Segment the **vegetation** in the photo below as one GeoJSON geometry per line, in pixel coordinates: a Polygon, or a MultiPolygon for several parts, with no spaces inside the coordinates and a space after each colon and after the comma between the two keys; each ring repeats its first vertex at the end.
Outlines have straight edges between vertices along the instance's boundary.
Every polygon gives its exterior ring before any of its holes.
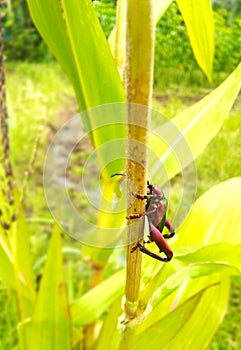
{"type": "MultiPolygon", "coordinates": [[[[12,154],[14,158],[14,169],[18,183],[28,166],[28,160],[36,138],[38,134],[38,129],[43,120],[31,117],[35,115],[42,116],[42,103],[38,101],[45,101],[47,113],[40,145],[35,162],[32,175],[29,180],[25,201],[25,205],[28,209],[28,221],[32,239],[33,260],[36,261],[36,275],[40,274],[43,266],[41,262],[45,256],[51,232],[52,222],[45,200],[42,185],[43,159],[52,136],[52,129],[62,124],[63,118],[71,117],[75,112],[76,106],[73,100],[73,93],[71,87],[59,67],[57,63],[47,64],[20,63],[17,65],[7,64],[6,74],[7,78],[7,86],[11,116],[15,121],[12,140],[18,143],[18,147],[12,147],[12,154]],[[22,132],[31,125],[31,129],[27,132],[22,132]],[[46,74],[50,80],[46,81],[46,74]]],[[[221,130],[202,155],[197,159],[198,185],[198,196],[203,193],[218,182],[233,176],[239,176],[241,171],[239,157],[240,151],[240,131],[239,124],[240,120],[241,104],[239,99],[233,108],[229,117],[224,124],[221,130]],[[229,162],[227,162],[225,150],[229,149],[229,162]]],[[[212,342],[211,349],[238,349],[241,341],[238,325],[241,321],[237,309],[240,302],[240,277],[233,278],[230,303],[227,314],[212,342]]],[[[18,337],[16,326],[18,319],[18,313],[15,294],[8,289],[3,280],[1,286],[1,345],[2,349],[12,349],[17,348],[18,337]]],[[[153,102],[154,108],[160,110],[162,114],[172,117],[189,106],[195,98],[199,98],[203,92],[201,88],[198,95],[190,95],[189,89],[180,85],[179,90],[168,96],[163,92],[158,94],[159,99],[163,97],[165,102],[160,103],[156,98],[153,102]]],[[[63,246],[66,252],[66,271],[72,276],[75,290],[83,277],[84,267],[81,261],[81,256],[77,257],[73,253],[69,256],[68,249],[70,242],[65,234],[63,246]]],[[[113,255],[111,263],[113,269],[117,267],[117,256],[113,255]]],[[[76,163],[73,171],[79,172],[79,167],[76,163]]],[[[86,279],[89,273],[85,269],[86,279]]],[[[197,86],[194,93],[198,93],[197,86]]]]}
{"type": "MultiPolygon", "coordinates": [[[[99,348],[106,348],[106,336],[113,339],[112,348],[118,348],[118,341],[124,346],[114,325],[120,312],[124,278],[123,271],[124,249],[103,249],[83,247],[64,236],[61,245],[60,228],[53,226],[53,221],[45,204],[41,178],[45,154],[53,133],[62,121],[73,115],[77,108],[73,100],[73,91],[57,64],[53,62],[49,64],[7,64],[8,105],[11,116],[10,132],[11,150],[11,160],[21,196],[24,173],[27,169],[29,178],[24,191],[24,215],[20,215],[9,230],[1,232],[1,260],[5,269],[0,269],[2,279],[0,304],[8,307],[2,307],[1,348],[36,349],[36,343],[42,348],[54,340],[53,349],[70,349],[70,342],[74,348],[79,348],[84,341],[85,348],[99,348]],[[69,327],[69,307],[74,328],[69,327]],[[61,337],[54,337],[57,329],[61,337]],[[7,251],[13,259],[8,261],[7,251]],[[37,147],[37,155],[31,153],[37,147]],[[11,302],[17,295],[16,303],[11,302]],[[16,325],[19,321],[18,335],[16,325]]],[[[185,339],[185,329],[191,342],[197,343],[189,335],[193,333],[199,344],[208,344],[224,315],[229,291],[229,276],[240,272],[239,242],[233,229],[239,227],[240,208],[238,204],[239,186],[233,191],[233,182],[228,182],[212,189],[213,186],[234,176],[240,176],[240,117],[241,105],[238,99],[217,137],[202,151],[211,138],[199,134],[198,151],[195,150],[195,136],[189,139],[193,152],[201,153],[197,160],[199,201],[195,205],[197,219],[191,215],[190,220],[178,232],[178,241],[172,243],[176,258],[167,267],[144,256],[141,283],[141,302],[138,307],[138,312],[143,313],[143,307],[149,298],[154,298],[153,312],[148,312],[147,323],[137,318],[134,349],[152,341],[154,346],[174,345],[179,336],[185,339]],[[172,289],[174,281],[179,287],[185,279],[190,285],[172,312],[168,312],[170,303],[179,295],[172,289]],[[210,296],[216,299],[215,313],[209,314],[210,328],[202,334],[202,323],[209,311],[210,296]],[[195,312],[195,328],[186,320],[195,312]],[[230,228],[219,215],[227,217],[233,223],[230,228]],[[205,242],[203,250],[198,248],[208,236],[212,239],[205,242]],[[174,341],[169,339],[163,344],[163,337],[174,336],[174,341]],[[174,330],[182,322],[184,330],[174,330]],[[204,204],[206,217],[201,214],[201,209],[204,204]],[[211,227],[215,224],[217,232],[212,232],[211,227]],[[211,218],[207,216],[215,208],[211,218]],[[161,342],[158,330],[162,331],[161,342]],[[200,198],[208,189],[212,190],[200,198]],[[226,204],[227,192],[230,200],[226,204]],[[207,224],[203,228],[204,218],[207,224]],[[228,146],[228,156],[225,152],[228,146]]],[[[164,67],[157,75],[164,81],[169,79],[169,89],[157,79],[153,107],[177,123],[182,119],[174,117],[184,111],[207,94],[207,86],[211,91],[212,85],[200,86],[200,79],[190,88],[190,79],[184,80],[182,85],[169,78],[169,69],[164,67]]],[[[78,61],[68,61],[65,68],[74,87],[80,107],[91,107],[97,101],[110,102],[122,99],[122,86],[110,63],[100,68],[102,77],[112,73],[111,89],[116,88],[114,92],[106,90],[104,79],[96,82],[95,77],[86,75],[85,95],[82,99],[82,90],[71,76],[71,70],[78,65],[78,75],[82,68],[80,56],[78,61]],[[94,90],[92,86],[99,86],[100,93],[94,90]]],[[[223,109],[230,109],[237,92],[240,82],[240,73],[237,69],[227,83],[215,95],[222,113],[210,97],[209,103],[214,106],[204,119],[205,128],[212,119],[219,125],[214,135],[222,125],[225,115],[223,109]]],[[[212,342],[211,349],[239,349],[240,334],[232,332],[233,325],[241,323],[237,311],[234,318],[226,323],[212,342]]],[[[182,184],[181,177],[169,162],[165,164],[173,176],[172,186],[169,215],[173,216],[182,184]]],[[[89,143],[86,149],[74,155],[73,173],[79,176],[82,172],[82,160],[89,157],[89,143]]],[[[235,309],[240,289],[240,277],[234,277],[229,318],[235,309]]],[[[51,38],[56,38],[54,31],[58,29],[55,22],[53,33],[44,32],[44,28],[39,29],[51,47],[51,38]]],[[[4,219],[8,218],[9,207],[4,196],[5,184],[3,180],[1,202],[6,210],[4,219]]],[[[82,64],[88,59],[88,63],[101,64],[98,53],[92,58],[87,54],[82,64]]],[[[209,104],[204,100],[191,115],[202,113],[209,104]]],[[[67,6],[72,2],[64,2],[67,16],[78,17],[75,11],[67,6]]],[[[102,133],[94,135],[97,150],[104,141],[102,133]]],[[[108,192],[102,182],[105,195],[113,197],[108,191],[113,190],[113,183],[107,182],[108,192]]],[[[102,53],[108,61],[109,55],[103,43],[98,41],[102,53]]],[[[99,228],[114,223],[99,217],[99,228]]],[[[90,42],[88,35],[92,33],[85,22],[86,36],[81,37],[83,41],[90,42]]],[[[162,175],[159,171],[157,178],[153,175],[154,181],[162,184],[162,175]]],[[[32,2],[32,14],[38,25],[38,19],[32,2]]],[[[173,76],[180,74],[180,66],[176,65],[173,76]]],[[[93,13],[88,4],[84,1],[89,15],[93,13]]],[[[58,55],[63,66],[65,62],[64,56],[58,55]]],[[[128,322],[123,328],[129,331],[128,322]]],[[[110,167],[107,171],[111,174],[114,170],[110,167]]],[[[80,44],[76,40],[74,50],[80,44]]],[[[68,52],[68,44],[62,52],[68,52]]],[[[73,28],[68,28],[75,37],[73,28]]],[[[154,115],[152,122],[158,123],[154,115]]],[[[127,335],[128,343],[133,340],[127,335]]],[[[99,28],[93,17],[93,23],[99,28]]],[[[163,145],[157,144],[163,151],[163,145]]],[[[106,217],[111,218],[112,213],[106,217]]]]}
{"type": "MultiPolygon", "coordinates": [[[[177,4],[173,2],[164,14],[161,21],[157,24],[156,31],[155,64],[155,81],[157,85],[164,79],[160,79],[164,74],[166,79],[166,83],[178,84],[183,82],[183,78],[188,84],[196,84],[203,85],[207,84],[204,76],[197,64],[190,46],[188,37],[183,18],[178,8],[177,4]],[[174,68],[175,74],[172,73],[174,68]]],[[[49,52],[44,42],[35,28],[29,15],[26,2],[21,0],[11,0],[11,7],[6,10],[5,23],[5,49],[8,60],[13,61],[19,60],[36,61],[46,61],[53,60],[53,56],[49,52]]],[[[214,71],[216,78],[218,72],[231,72],[240,61],[241,57],[240,51],[241,41],[239,33],[241,29],[240,0],[234,1],[214,1],[215,40],[216,50],[215,49],[214,71]],[[232,55],[228,54],[232,51],[232,55]]],[[[108,38],[115,25],[116,17],[116,2],[111,0],[105,1],[94,1],[94,5],[106,36],[108,38]]],[[[213,80],[217,86],[223,79],[217,78],[213,80]]]]}

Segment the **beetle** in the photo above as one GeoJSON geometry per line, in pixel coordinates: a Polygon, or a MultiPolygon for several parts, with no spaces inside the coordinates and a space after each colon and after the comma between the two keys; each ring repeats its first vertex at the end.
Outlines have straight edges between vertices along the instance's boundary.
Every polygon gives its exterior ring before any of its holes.
{"type": "Polygon", "coordinates": [[[148,180],[147,185],[147,194],[143,195],[136,193],[132,193],[135,197],[142,200],[146,200],[146,207],[144,213],[136,214],[132,214],[127,217],[128,220],[140,218],[146,216],[148,220],[149,226],[149,230],[148,241],[144,241],[143,245],[139,243],[132,248],[131,252],[134,252],[139,247],[140,251],[156,259],[164,262],[168,262],[172,259],[173,253],[165,239],[171,238],[175,235],[175,231],[174,226],[171,222],[166,216],[168,202],[163,192],[157,185],[150,184],[148,180]],[[163,257],[152,252],[145,247],[145,243],[150,243],[155,242],[159,249],[160,253],[163,252],[167,257],[163,257]],[[169,233],[163,235],[162,233],[165,226],[168,229],[169,233]]]}

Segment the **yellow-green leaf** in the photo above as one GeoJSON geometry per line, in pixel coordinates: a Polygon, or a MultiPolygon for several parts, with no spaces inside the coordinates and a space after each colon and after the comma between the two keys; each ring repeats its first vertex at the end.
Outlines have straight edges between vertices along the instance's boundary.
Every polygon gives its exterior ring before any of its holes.
{"type": "Polygon", "coordinates": [[[174,0],[153,0],[153,10],[154,22],[157,23],[160,18],[165,12],[169,6],[173,1],[174,0]]]}
{"type": "Polygon", "coordinates": [[[212,9],[210,0],[177,0],[177,3],[180,10],[184,19],[193,51],[195,57],[200,67],[206,75],[210,82],[212,79],[212,69],[214,54],[214,25],[212,9]]]}
{"type": "Polygon", "coordinates": [[[178,232],[178,245],[194,245],[207,244],[221,242],[225,242],[233,244],[241,244],[241,238],[240,232],[241,228],[241,223],[240,219],[241,213],[241,178],[233,178],[217,185],[216,185],[198,199],[195,204],[188,218],[178,232]]]}
{"type": "Polygon", "coordinates": [[[184,339],[182,341],[179,345],[175,341],[175,346],[171,347],[170,348],[169,343],[180,333],[182,333],[182,329],[189,323],[190,317],[198,306],[200,302],[202,297],[208,290],[213,288],[205,288],[200,291],[186,300],[186,301],[159,320],[155,325],[155,327],[151,326],[144,330],[137,328],[137,332],[138,334],[136,338],[134,349],[140,349],[145,348],[149,349],[151,348],[155,349],[155,348],[159,349],[161,344],[161,349],[179,349],[188,348],[188,341],[184,339]],[[139,333],[140,329],[142,331],[139,333]]]}
{"type": "MultiPolygon", "coordinates": [[[[117,139],[125,136],[125,129],[117,124],[115,117],[115,110],[107,114],[102,113],[102,127],[100,127],[97,115],[98,111],[89,110],[93,107],[111,103],[125,102],[125,91],[118,72],[107,41],[92,4],[90,0],[73,1],[65,0],[44,0],[40,1],[28,0],[29,9],[34,22],[40,33],[68,76],[74,88],[79,105],[81,111],[85,110],[85,114],[81,114],[82,120],[94,146],[97,148],[97,156],[101,169],[110,177],[112,170],[109,169],[103,151],[99,147],[109,141],[117,139]]],[[[125,122],[125,115],[118,114],[119,122],[125,122]]]]}
{"type": "Polygon", "coordinates": [[[71,349],[71,340],[70,319],[64,274],[62,259],[61,240],[59,229],[56,224],[50,244],[42,279],[33,314],[28,330],[27,349],[30,350],[38,350],[42,349],[51,350],[66,350],[71,349]]]}
{"type": "Polygon", "coordinates": [[[141,343],[145,346],[148,340],[152,347],[157,349],[160,345],[160,341],[165,340],[162,344],[162,349],[196,349],[201,350],[206,348],[215,332],[223,317],[225,312],[225,308],[229,297],[229,278],[224,273],[220,282],[216,276],[206,278],[207,284],[201,282],[196,279],[194,283],[199,289],[190,293],[186,289],[187,283],[183,284],[182,289],[186,297],[178,304],[174,298],[174,303],[170,303],[167,311],[163,312],[164,303],[160,303],[159,307],[154,310],[150,314],[137,328],[136,349],[141,343]],[[215,300],[215,308],[210,308],[210,300],[215,300]],[[189,305],[193,309],[189,310],[189,305]],[[209,327],[206,326],[208,322],[209,327]]]}
{"type": "Polygon", "coordinates": [[[105,318],[99,335],[97,341],[95,345],[95,350],[106,350],[106,344],[108,344],[108,349],[113,350],[117,348],[117,345],[119,341],[120,335],[120,333],[118,329],[118,318],[121,312],[121,298],[118,298],[113,304],[110,309],[105,318]]]}
{"type": "Polygon", "coordinates": [[[88,0],[76,1],[78,0],[69,1],[45,0],[38,2],[32,0],[28,0],[29,9],[34,22],[50,49],[62,66],[73,85],[81,109],[85,109],[105,103],[114,102],[119,102],[124,100],[124,90],[117,71],[107,42],[91,2],[88,0]]]}
{"type": "Polygon", "coordinates": [[[179,255],[176,251],[175,257],[179,260],[185,262],[193,263],[200,262],[208,263],[212,262],[224,264],[232,265],[241,271],[241,244],[232,244],[225,242],[221,243],[216,243],[205,246],[205,247],[190,249],[190,251],[179,255]]]}
{"type": "Polygon", "coordinates": [[[241,64],[240,64],[227,79],[218,87],[208,95],[198,102],[184,111],[180,114],[155,130],[156,134],[150,132],[149,143],[150,148],[159,159],[157,160],[150,155],[150,167],[155,180],[160,184],[166,181],[166,174],[160,170],[164,163],[167,178],[171,178],[196,158],[204,149],[220,129],[232,106],[239,92],[241,84],[241,64]]]}

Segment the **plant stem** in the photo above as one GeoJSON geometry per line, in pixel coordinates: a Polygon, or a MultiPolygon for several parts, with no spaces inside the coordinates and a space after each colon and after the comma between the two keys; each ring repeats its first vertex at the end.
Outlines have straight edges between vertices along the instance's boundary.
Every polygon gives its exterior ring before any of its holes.
{"type": "Polygon", "coordinates": [[[4,14],[3,10],[5,5],[4,1],[0,1],[0,66],[0,137],[1,135],[0,144],[0,150],[1,158],[3,158],[2,165],[4,173],[1,174],[0,181],[1,185],[0,190],[5,198],[9,206],[8,221],[2,220],[2,212],[0,209],[0,224],[5,230],[9,230],[12,223],[16,219],[13,207],[14,205],[14,192],[13,171],[10,156],[10,142],[9,137],[8,118],[7,101],[5,81],[4,60],[3,30],[2,21],[4,14]]]}
{"type": "MultiPolygon", "coordinates": [[[[126,74],[126,89],[128,106],[127,111],[127,164],[126,173],[128,181],[127,188],[127,215],[135,213],[141,213],[145,211],[145,201],[139,200],[133,200],[133,192],[146,193],[147,144],[147,134],[149,114],[148,107],[150,103],[152,94],[153,72],[154,42],[154,26],[152,16],[152,0],[128,0],[127,5],[127,41],[126,45],[127,49],[126,62],[127,69],[126,74]]],[[[127,321],[134,318],[136,315],[138,303],[140,284],[141,270],[141,252],[137,248],[135,252],[131,253],[132,247],[139,241],[143,239],[144,225],[144,220],[138,219],[136,220],[129,220],[129,224],[127,230],[127,267],[126,290],[126,302],[125,309],[127,321]]]]}

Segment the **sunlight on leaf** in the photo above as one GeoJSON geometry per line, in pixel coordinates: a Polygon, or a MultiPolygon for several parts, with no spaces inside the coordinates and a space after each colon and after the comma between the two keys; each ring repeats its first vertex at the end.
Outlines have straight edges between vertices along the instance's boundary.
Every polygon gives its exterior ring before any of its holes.
{"type": "Polygon", "coordinates": [[[85,109],[105,103],[114,102],[119,102],[124,100],[124,91],[110,51],[103,32],[92,4],[89,0],[82,0],[81,2],[62,0],[64,1],[46,0],[39,2],[32,0],[28,0],[31,15],[37,28],[52,52],[60,63],[75,88],[77,98],[81,109],[85,109]],[[88,61],[88,70],[86,65],[88,61]]]}
{"type": "MultiPolygon", "coordinates": [[[[153,328],[153,326],[145,328],[145,331],[143,331],[142,327],[138,328],[137,335],[134,349],[148,348],[160,348],[160,343],[162,348],[165,348],[170,341],[180,332],[183,327],[188,321],[191,315],[199,303],[202,296],[206,290],[205,288],[188,299],[182,304],[157,322],[153,328]]],[[[188,344],[184,340],[182,344],[188,344]]],[[[180,347],[173,347],[173,348],[177,349],[180,347]]],[[[145,321],[144,321],[142,325],[145,325],[145,321]]]]}
{"type": "MultiPolygon", "coordinates": [[[[181,261],[186,262],[192,263],[199,262],[215,262],[228,264],[232,265],[241,270],[241,244],[237,244],[237,245],[224,242],[222,243],[217,243],[208,245],[204,247],[194,249],[190,247],[190,252],[186,251],[186,252],[182,254],[178,254],[176,250],[175,258],[181,261]]],[[[185,247],[184,250],[185,252],[185,247]]]]}
{"type": "Polygon", "coordinates": [[[56,225],[51,241],[40,287],[35,306],[35,308],[28,331],[28,350],[48,349],[55,350],[66,350],[71,348],[70,321],[70,316],[68,306],[66,286],[62,260],[61,243],[61,239],[58,226],[56,225]]]}
{"type": "Polygon", "coordinates": [[[200,67],[206,75],[209,81],[212,82],[212,69],[214,54],[214,25],[212,9],[210,0],[177,0],[177,3],[180,10],[184,19],[187,29],[191,45],[196,59],[200,67]]]}
{"type": "Polygon", "coordinates": [[[117,348],[119,342],[120,334],[120,333],[117,327],[118,325],[118,316],[120,315],[121,311],[121,298],[117,298],[116,300],[111,307],[105,318],[98,338],[97,343],[95,346],[95,350],[106,350],[106,344],[108,344],[108,348],[111,349],[117,348]]]}
{"type": "Polygon", "coordinates": [[[222,279],[219,284],[217,281],[210,279],[209,286],[207,287],[195,309],[189,315],[188,321],[187,321],[173,339],[172,339],[162,348],[167,349],[183,349],[180,344],[185,344],[185,350],[200,350],[207,349],[213,336],[222,320],[224,316],[229,296],[229,278],[224,274],[222,274],[222,279]]]}
{"type": "MultiPolygon", "coordinates": [[[[158,329],[157,322],[171,310],[177,308],[190,297],[201,290],[215,284],[209,297],[204,296],[189,317],[197,322],[195,327],[189,321],[170,342],[169,347],[178,349],[178,342],[188,336],[189,341],[184,344],[190,344],[188,348],[203,349],[210,341],[224,315],[229,295],[229,275],[240,275],[241,267],[241,253],[240,246],[241,242],[240,229],[241,205],[240,201],[241,191],[241,178],[234,178],[213,187],[197,200],[189,217],[178,232],[178,239],[172,245],[176,259],[187,264],[186,266],[174,265],[176,272],[166,269],[157,273],[153,280],[160,281],[160,286],[156,288],[151,300],[152,311],[138,328],[140,333],[146,334],[147,328],[158,329]],[[214,313],[209,307],[211,297],[216,299],[214,313]],[[211,327],[206,330],[205,325],[208,318],[211,327]],[[165,280],[161,274],[167,272],[165,280]],[[197,339],[203,347],[197,343],[197,339]]],[[[143,301],[150,295],[149,288],[154,286],[150,283],[142,293],[143,301]]]]}
{"type": "Polygon", "coordinates": [[[161,339],[165,338],[165,342],[161,344],[163,349],[183,349],[183,344],[185,344],[185,349],[196,349],[201,350],[207,347],[219,324],[223,317],[229,294],[229,281],[224,273],[223,278],[220,283],[217,278],[209,278],[209,283],[202,286],[196,280],[194,284],[199,284],[199,290],[190,294],[186,291],[185,295],[186,297],[178,306],[172,307],[166,312],[162,312],[163,302],[138,326],[138,328],[137,345],[141,341],[151,341],[153,347],[158,347],[161,339]],[[215,300],[215,306],[214,311],[210,306],[210,300],[215,300]],[[192,305],[192,310],[188,308],[190,301],[192,305]],[[147,333],[153,334],[149,337],[145,337],[147,333]],[[210,327],[204,327],[208,323],[210,327]]]}
{"type": "Polygon", "coordinates": [[[160,18],[165,12],[169,6],[173,1],[174,0],[153,0],[153,8],[154,22],[157,23],[160,18]]]}
{"type": "Polygon", "coordinates": [[[160,157],[159,162],[150,157],[150,166],[153,177],[158,175],[159,183],[165,182],[166,176],[160,169],[164,164],[169,179],[171,178],[183,169],[199,155],[218,132],[232,107],[240,89],[241,83],[241,63],[226,80],[218,87],[208,95],[198,102],[162,126],[155,130],[155,134],[151,133],[149,137],[149,145],[154,154],[160,157]],[[165,178],[160,177],[165,176],[165,178]]]}
{"type": "MultiPolygon", "coordinates": [[[[225,242],[233,244],[241,244],[241,238],[240,232],[241,228],[241,223],[240,219],[241,213],[241,178],[232,178],[213,187],[199,198],[196,202],[189,216],[184,224],[178,232],[178,245],[192,245],[207,244],[221,242],[225,242]]],[[[227,248],[227,255],[228,251],[228,245],[227,248]]]]}
{"type": "MultiPolygon", "coordinates": [[[[103,126],[105,121],[112,124],[107,127],[98,128],[98,122],[96,122],[96,116],[91,107],[100,106],[105,104],[121,102],[125,102],[125,91],[107,41],[91,1],[87,0],[83,0],[78,2],[65,0],[61,1],[51,0],[44,0],[40,2],[33,0],[28,0],[31,15],[36,26],[40,33],[68,76],[74,88],[79,106],[81,111],[87,111],[81,115],[85,127],[94,146],[98,150],[97,154],[101,170],[105,169],[108,178],[113,172],[106,166],[104,152],[98,149],[102,145],[109,141],[117,139],[125,136],[125,130],[116,123],[114,111],[110,114],[104,116],[103,126]]],[[[126,115],[122,115],[124,123],[126,115]]]]}

